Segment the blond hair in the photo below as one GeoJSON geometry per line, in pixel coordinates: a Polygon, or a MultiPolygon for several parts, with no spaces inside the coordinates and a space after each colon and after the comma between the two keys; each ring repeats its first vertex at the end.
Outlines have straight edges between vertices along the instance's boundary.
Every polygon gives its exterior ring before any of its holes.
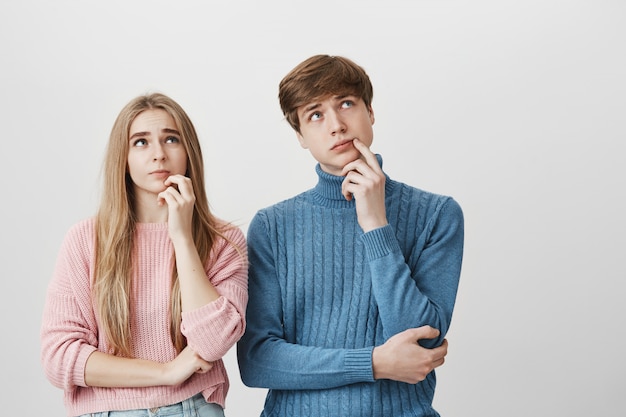
{"type": "MultiPolygon", "coordinates": [[[[193,239],[201,259],[207,261],[216,237],[223,237],[224,228],[211,213],[205,188],[203,159],[198,138],[194,127],[188,116],[179,104],[159,92],[136,97],[123,108],[116,119],[111,132],[104,162],[103,196],[96,217],[96,237],[93,294],[101,324],[101,328],[111,347],[111,353],[130,357],[132,350],[132,342],[130,324],[131,304],[132,255],[134,230],[137,221],[135,207],[133,184],[127,169],[127,161],[129,149],[129,129],[136,116],[148,109],[163,109],[174,119],[181,136],[181,141],[187,153],[187,175],[191,180],[196,199],[192,219],[193,239]]],[[[186,341],[180,330],[181,318],[180,288],[175,266],[172,272],[171,319],[170,332],[173,344],[179,352],[185,347],[186,341]]]]}

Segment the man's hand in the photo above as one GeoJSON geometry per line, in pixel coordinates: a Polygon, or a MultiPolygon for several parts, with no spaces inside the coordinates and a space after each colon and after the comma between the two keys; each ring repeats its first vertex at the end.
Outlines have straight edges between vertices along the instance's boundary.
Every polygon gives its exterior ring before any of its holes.
{"type": "Polygon", "coordinates": [[[448,341],[444,340],[441,346],[431,349],[424,348],[416,342],[420,339],[429,339],[436,338],[440,332],[436,329],[429,326],[424,326],[406,330],[393,336],[383,344],[374,348],[372,359],[375,379],[389,379],[412,384],[422,381],[434,369],[442,365],[447,354],[448,341]]]}
{"type": "Polygon", "coordinates": [[[341,175],[345,177],[342,186],[342,193],[348,201],[355,197],[358,222],[364,232],[366,232],[387,225],[386,211],[385,206],[385,176],[375,156],[366,145],[357,139],[353,139],[353,146],[361,153],[361,158],[347,164],[343,169],[341,175]]]}

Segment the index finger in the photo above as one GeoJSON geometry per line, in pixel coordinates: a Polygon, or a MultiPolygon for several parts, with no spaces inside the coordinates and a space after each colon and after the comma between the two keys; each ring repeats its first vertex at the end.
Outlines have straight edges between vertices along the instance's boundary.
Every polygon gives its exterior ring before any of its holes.
{"type": "Polygon", "coordinates": [[[375,154],[360,140],[355,138],[353,141],[353,144],[358,151],[360,152],[368,166],[369,166],[377,172],[381,170],[377,159],[375,154]]]}
{"type": "Polygon", "coordinates": [[[179,192],[183,193],[184,192],[192,192],[192,184],[190,178],[180,174],[175,174],[168,177],[164,183],[169,186],[175,185],[179,192]]]}
{"type": "Polygon", "coordinates": [[[181,183],[186,178],[188,178],[183,175],[179,174],[173,174],[166,178],[165,183],[167,185],[175,184],[177,185],[181,183]]]}

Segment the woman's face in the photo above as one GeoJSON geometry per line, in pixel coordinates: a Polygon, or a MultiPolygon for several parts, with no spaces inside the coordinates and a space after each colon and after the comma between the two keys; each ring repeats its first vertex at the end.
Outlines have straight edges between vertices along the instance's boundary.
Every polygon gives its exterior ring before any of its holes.
{"type": "Polygon", "coordinates": [[[163,109],[148,109],[137,115],[130,127],[129,136],[128,171],[133,182],[135,191],[135,195],[138,199],[146,195],[151,195],[155,196],[166,188],[164,182],[169,176],[177,174],[185,175],[187,168],[187,153],[181,140],[181,136],[173,118],[163,109]]]}

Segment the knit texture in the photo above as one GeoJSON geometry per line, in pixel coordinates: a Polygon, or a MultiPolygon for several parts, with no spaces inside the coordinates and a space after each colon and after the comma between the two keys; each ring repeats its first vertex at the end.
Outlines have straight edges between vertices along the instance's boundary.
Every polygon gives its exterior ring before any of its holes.
{"type": "Polygon", "coordinates": [[[318,164],[316,170],[320,181],[314,188],[292,198],[261,210],[255,215],[248,229],[249,271],[249,298],[246,332],[238,344],[238,358],[242,379],[247,386],[269,388],[262,417],[341,416],[367,417],[439,416],[431,406],[435,389],[435,372],[430,373],[424,381],[414,385],[388,380],[373,380],[372,350],[393,335],[407,329],[428,324],[442,331],[439,338],[421,343],[429,347],[440,345],[450,325],[461,269],[464,230],[462,209],[454,199],[420,190],[386,177],[386,211],[389,225],[364,234],[358,224],[354,201],[347,201],[340,192],[343,178],[323,172],[318,164]]]}
{"type": "MultiPolygon", "coordinates": [[[[42,361],[46,375],[52,384],[64,390],[64,400],[68,415],[73,416],[94,412],[156,407],[179,402],[201,392],[207,401],[218,403],[223,407],[229,384],[225,368],[221,359],[242,335],[245,327],[245,311],[247,300],[247,250],[244,235],[239,228],[229,229],[224,236],[240,248],[241,254],[224,239],[217,239],[206,267],[207,276],[220,294],[220,298],[198,309],[183,313],[181,329],[190,347],[206,360],[215,361],[212,369],[206,374],[195,374],[179,386],[157,386],[145,388],[107,388],[87,387],[84,379],[85,365],[90,354],[96,350],[108,352],[109,347],[101,331],[91,295],[94,261],[95,219],[87,219],[73,226],[67,233],[59,253],[53,277],[48,288],[41,331],[42,349],[42,361]]],[[[167,224],[139,223],[136,228],[135,237],[132,312],[131,324],[134,357],[167,363],[177,356],[169,334],[169,312],[171,276],[173,265],[173,246],[169,238],[167,224]]]]}

